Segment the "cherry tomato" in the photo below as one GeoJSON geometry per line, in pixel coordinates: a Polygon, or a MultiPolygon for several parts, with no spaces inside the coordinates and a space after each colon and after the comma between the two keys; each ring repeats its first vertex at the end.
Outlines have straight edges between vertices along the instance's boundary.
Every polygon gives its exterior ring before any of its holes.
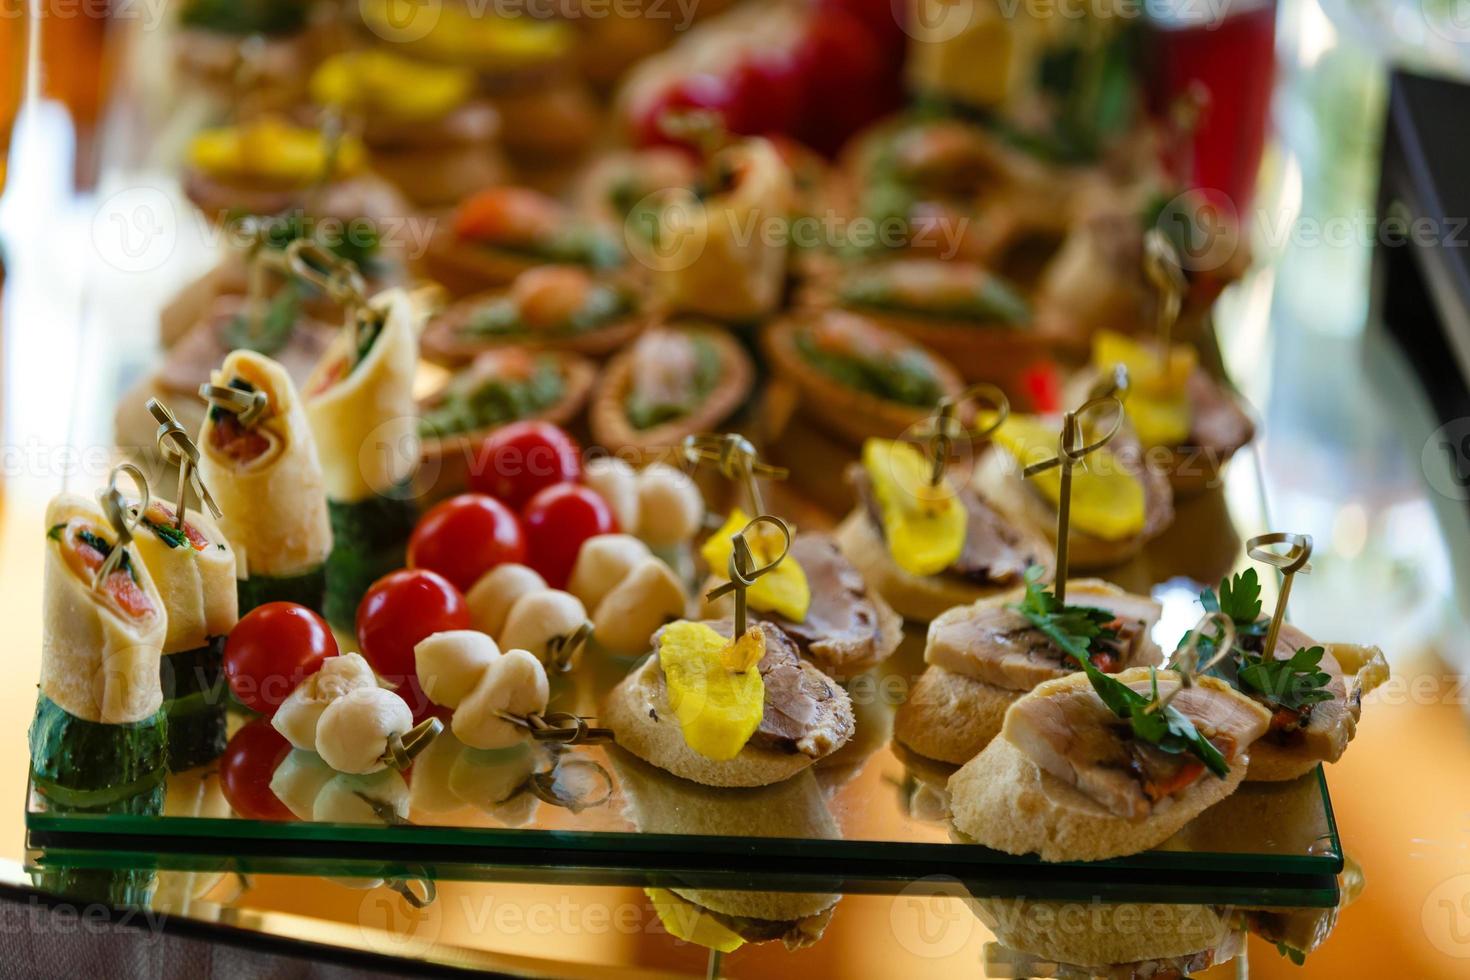
{"type": "Polygon", "coordinates": [[[578,445],[568,434],[553,424],[540,421],[521,421],[504,426],[487,437],[476,454],[469,477],[470,490],[498,498],[513,509],[519,510],[542,488],[562,482],[576,482],[581,476],[580,451],[578,445]]]}
{"type": "Polygon", "coordinates": [[[804,95],[805,116],[798,135],[813,148],[828,154],[834,153],[852,133],[894,106],[901,90],[895,65],[891,63],[869,29],[854,15],[838,8],[811,12],[795,56],[806,85],[804,95]]]}
{"type": "Polygon", "coordinates": [[[582,544],[590,536],[617,532],[617,522],[607,502],[592,489],[578,484],[561,483],[543,489],[532,498],[521,515],[527,543],[527,564],[541,574],[552,588],[564,588],[582,544]]]}
{"type": "Polygon", "coordinates": [[[231,690],[242,703],[253,710],[270,717],[303,679],[317,671],[325,659],[338,654],[338,647],[329,627],[322,617],[306,607],[291,602],[273,602],[255,608],[240,619],[227,638],[223,658],[224,672],[231,690]]]}
{"type": "Polygon", "coordinates": [[[634,113],[634,141],[641,146],[666,145],[693,147],[664,129],[665,116],[691,110],[711,110],[726,116],[732,97],[732,90],[727,80],[715,74],[699,73],[678,78],[658,92],[634,113]]]}
{"type": "Polygon", "coordinates": [[[420,641],[437,632],[470,628],[470,617],[463,595],[452,583],[436,572],[422,568],[394,571],[373,584],[363,598],[356,615],[356,631],[361,652],[381,678],[397,686],[397,692],[408,704],[417,719],[427,715],[433,707],[419,687],[415,666],[414,648],[420,641]]]}
{"type": "Polygon", "coordinates": [[[219,780],[224,797],[236,814],[243,818],[265,820],[294,820],[295,816],[270,789],[269,784],[276,769],[292,748],[288,741],[275,730],[266,718],[256,718],[240,728],[230,739],[219,761],[219,780]]]}
{"type": "Polygon", "coordinates": [[[427,512],[415,527],[408,546],[408,564],[410,568],[424,568],[441,574],[461,591],[467,591],[487,571],[502,563],[521,563],[525,556],[525,541],[517,516],[497,499],[483,494],[462,494],[440,503],[427,512]]]}

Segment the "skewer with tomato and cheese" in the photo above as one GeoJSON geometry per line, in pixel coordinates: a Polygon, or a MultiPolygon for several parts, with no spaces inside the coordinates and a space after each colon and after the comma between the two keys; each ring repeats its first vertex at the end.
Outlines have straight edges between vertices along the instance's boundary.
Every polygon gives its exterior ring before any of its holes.
{"type": "Polygon", "coordinates": [[[237,349],[212,376],[210,408],[199,439],[201,476],[211,489],[224,515],[220,526],[237,556],[239,609],[242,614],[270,601],[295,601],[313,609],[321,609],[325,593],[325,563],[333,545],[324,479],[314,437],[294,385],[282,365],[258,353],[237,349]],[[244,411],[220,403],[232,388],[242,404],[255,406],[244,411]]]}
{"type": "Polygon", "coordinates": [[[167,609],[150,573],[135,548],[124,539],[130,530],[120,511],[116,525],[95,501],[64,493],[51,500],[46,512],[47,541],[43,576],[43,642],[39,697],[29,736],[32,775],[39,791],[56,805],[87,810],[160,806],[166,759],[166,726],[159,678],[161,653],[167,630],[167,609]]]}
{"type": "Polygon", "coordinates": [[[407,488],[419,458],[418,412],[411,387],[418,360],[418,336],[425,313],[408,293],[396,289],[375,297],[365,309],[349,311],[355,326],[344,330],[334,341],[304,387],[306,413],[320,452],[333,536],[333,549],[327,565],[325,614],[332,624],[349,629],[363,594],[372,582],[403,564],[405,548],[416,516],[407,488]]]}
{"type": "Polygon", "coordinates": [[[138,553],[158,588],[168,618],[160,676],[165,711],[168,716],[169,767],[173,771],[185,770],[217,758],[225,747],[226,733],[221,668],[225,638],[239,619],[235,555],[224,535],[207,513],[187,511],[180,527],[174,503],[154,500],[140,514],[134,540],[138,553]]]}

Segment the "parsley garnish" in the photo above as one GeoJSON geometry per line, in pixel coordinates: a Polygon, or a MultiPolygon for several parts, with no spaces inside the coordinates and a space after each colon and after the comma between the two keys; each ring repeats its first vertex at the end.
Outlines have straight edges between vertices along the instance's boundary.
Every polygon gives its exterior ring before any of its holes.
{"type": "Polygon", "coordinates": [[[1117,618],[1116,614],[1099,608],[1064,604],[1039,583],[1044,571],[1041,566],[1033,565],[1025,573],[1026,592],[1022,602],[1013,606],[1060,649],[1079,661],[1089,663],[1089,649],[1093,640],[1112,641],[1117,640],[1117,633],[1106,625],[1117,618]]]}
{"type": "Polygon", "coordinates": [[[1238,675],[1241,687],[1260,694],[1279,707],[1294,711],[1298,711],[1313,704],[1334,699],[1334,694],[1325,687],[1331,682],[1331,675],[1320,669],[1320,662],[1325,652],[1321,645],[1308,648],[1299,648],[1291,658],[1284,660],[1244,653],[1238,675]]]}
{"type": "MultiPolygon", "coordinates": [[[[100,553],[105,559],[111,555],[114,545],[90,530],[82,529],[77,532],[77,539],[100,553]]],[[[125,550],[114,572],[126,572],[134,582],[138,584],[138,578],[136,570],[133,565],[131,553],[125,550]]]]}
{"type": "Polygon", "coordinates": [[[1150,711],[1145,709],[1159,699],[1157,671],[1151,671],[1152,689],[1150,695],[1141,694],[1115,678],[1101,671],[1084,658],[1080,661],[1094,689],[1106,706],[1121,719],[1127,721],[1135,738],[1148,743],[1169,754],[1189,753],[1197,758],[1215,775],[1222,778],[1229,773],[1229,767],[1224,757],[1215,746],[1199,733],[1189,718],[1170,705],[1150,711]]]}
{"type": "Polygon", "coordinates": [[[1295,965],[1299,967],[1304,965],[1306,957],[1305,952],[1290,946],[1283,942],[1276,943],[1277,950],[1280,955],[1288,959],[1295,965]]]}
{"type": "MultiPolygon", "coordinates": [[[[1207,589],[1199,595],[1206,612],[1223,612],[1235,622],[1237,643],[1232,655],[1210,670],[1246,693],[1258,693],[1276,707],[1297,711],[1316,703],[1333,699],[1333,693],[1325,688],[1332,678],[1318,666],[1324,654],[1323,647],[1299,648],[1290,659],[1276,659],[1274,651],[1255,654],[1239,641],[1255,639],[1262,645],[1270,623],[1261,617],[1260,584],[1253,568],[1221,582],[1217,593],[1207,589]]],[[[1212,637],[1201,637],[1198,646],[1201,662],[1211,659],[1216,648],[1212,637]]]]}

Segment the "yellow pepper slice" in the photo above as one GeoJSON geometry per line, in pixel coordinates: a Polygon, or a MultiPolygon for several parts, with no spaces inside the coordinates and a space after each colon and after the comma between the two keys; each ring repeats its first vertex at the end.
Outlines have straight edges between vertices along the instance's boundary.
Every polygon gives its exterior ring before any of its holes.
{"type": "Polygon", "coordinates": [[[474,76],[468,68],[435,65],[404,58],[385,50],[371,49],[339,54],[325,61],[312,76],[310,84],[311,97],[317,104],[379,111],[401,120],[430,120],[442,117],[464,103],[473,92],[474,76]]]}
{"type": "Polygon", "coordinates": [[[1192,425],[1192,410],[1187,396],[1186,385],[1197,364],[1197,352],[1189,345],[1174,345],[1170,348],[1167,365],[1162,363],[1156,351],[1121,334],[1103,330],[1094,339],[1093,363],[1100,371],[1107,372],[1120,363],[1127,367],[1130,379],[1130,391],[1125,401],[1126,411],[1143,446],[1177,446],[1188,439],[1192,425]]]}
{"type": "MultiPolygon", "coordinates": [[[[192,165],[214,176],[255,178],[290,185],[305,185],[320,178],[329,166],[329,147],[323,134],[316,130],[292,125],[277,117],[265,116],[241,126],[207,129],[197,134],[190,143],[188,156],[192,165]]],[[[361,170],[365,161],[365,151],[360,141],[350,136],[342,136],[331,161],[333,178],[349,176],[361,170]]]]}
{"type": "Polygon", "coordinates": [[[741,937],[693,904],[678,897],[668,890],[657,888],[644,888],[645,893],[650,900],[666,932],[678,939],[724,953],[734,952],[745,943],[741,937]]]}
{"type": "Polygon", "coordinates": [[[914,575],[925,576],[938,574],[953,564],[961,556],[966,538],[967,513],[946,477],[938,486],[930,486],[931,462],[914,446],[908,443],[882,439],[867,439],[863,446],[862,459],[880,511],[886,541],[891,555],[900,568],[914,575]]]}
{"type": "Polygon", "coordinates": [[[576,37],[567,22],[515,15],[497,16],[491,11],[472,11],[433,0],[360,0],[359,11],[365,25],[379,37],[402,45],[409,52],[438,61],[484,66],[502,70],[529,66],[566,56],[576,37]]]}
{"type": "MultiPolygon", "coordinates": [[[[759,726],[764,709],[764,682],[754,665],[742,672],[731,671],[726,661],[736,662],[751,649],[740,645],[746,638],[734,644],[706,624],[679,620],[665,627],[660,638],[658,653],[667,688],[669,703],[681,725],[683,735],[690,748],[711,760],[722,761],[736,757],[759,726]]],[[[761,654],[764,646],[763,634],[753,630],[760,639],[761,654]]]]}
{"type": "MultiPolygon", "coordinates": [[[[777,567],[756,580],[746,593],[748,605],[758,610],[775,612],[795,623],[804,622],[811,603],[810,586],[804,571],[796,560],[788,555],[777,567]]],[[[701,547],[701,554],[714,575],[724,578],[733,549],[732,537],[749,523],[750,518],[737,506],[722,525],[701,547]]],[[[780,554],[784,541],[780,531],[763,523],[746,536],[756,567],[764,566],[780,554]]]]}
{"type": "MultiPolygon", "coordinates": [[[[1118,458],[1105,447],[1095,451],[1074,467],[1072,479],[1071,524],[1073,528],[1106,540],[1120,540],[1141,532],[1145,522],[1145,498],[1141,482],[1123,468],[1118,458]]],[[[1055,456],[1058,446],[1059,428],[1035,416],[1012,415],[994,435],[995,440],[1024,465],[1055,456]]],[[[1055,505],[1060,499],[1060,467],[1054,467],[1029,479],[1055,505]]]]}

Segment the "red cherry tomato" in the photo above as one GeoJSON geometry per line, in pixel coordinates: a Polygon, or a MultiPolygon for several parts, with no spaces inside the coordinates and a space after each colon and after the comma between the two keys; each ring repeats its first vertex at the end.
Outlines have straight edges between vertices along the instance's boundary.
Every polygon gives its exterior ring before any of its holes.
{"type": "Polygon", "coordinates": [[[834,153],[853,132],[895,106],[902,89],[897,76],[897,66],[891,62],[866,26],[854,15],[839,9],[812,10],[795,56],[806,84],[803,103],[807,110],[798,135],[813,148],[828,154],[834,153]]]}
{"type": "Polygon", "coordinates": [[[423,568],[440,573],[461,591],[467,591],[487,571],[503,563],[521,563],[525,557],[525,541],[517,516],[497,499],[483,494],[462,494],[440,503],[427,512],[415,527],[408,546],[408,564],[410,568],[423,568]]]}
{"type": "Polygon", "coordinates": [[[463,596],[453,584],[436,572],[419,568],[394,571],[375,582],[364,596],[356,615],[356,631],[361,653],[383,679],[398,686],[396,691],[408,704],[417,719],[427,715],[433,707],[419,687],[415,667],[414,647],[422,640],[437,632],[470,628],[470,616],[463,596]]]}
{"type": "Polygon", "coordinates": [[[303,679],[317,671],[325,659],[338,654],[338,646],[325,620],[310,609],[291,602],[273,602],[255,608],[240,619],[227,638],[223,658],[224,674],[234,695],[249,708],[270,717],[303,679]]]}
{"type": "Polygon", "coordinates": [[[531,499],[521,515],[527,542],[527,562],[554,588],[564,588],[582,543],[591,536],[616,532],[618,527],[609,505],[598,493],[579,484],[561,483],[542,490],[531,499]]]}
{"type": "Polygon", "coordinates": [[[712,110],[724,116],[729,110],[732,94],[728,81],[718,75],[699,73],[678,78],[655,94],[633,113],[634,141],[641,146],[661,145],[690,146],[663,128],[665,116],[691,110],[712,110]]]}
{"type": "Polygon", "coordinates": [[[724,109],[725,124],[731,132],[752,135],[776,133],[789,134],[796,132],[805,110],[802,99],[804,83],[793,51],[782,48],[774,48],[768,51],[750,51],[728,74],[729,100],[724,109]]]}
{"type": "Polygon", "coordinates": [[[509,424],[495,431],[482,443],[472,464],[469,480],[470,490],[495,497],[515,510],[520,510],[540,489],[557,483],[578,481],[581,475],[580,452],[578,445],[567,433],[549,422],[523,421],[509,424]]]}
{"type": "Polygon", "coordinates": [[[275,730],[267,719],[257,718],[240,728],[230,739],[219,761],[219,780],[224,797],[236,814],[243,818],[265,820],[295,820],[295,816],[271,790],[269,784],[276,769],[292,748],[288,741],[275,730]]]}

